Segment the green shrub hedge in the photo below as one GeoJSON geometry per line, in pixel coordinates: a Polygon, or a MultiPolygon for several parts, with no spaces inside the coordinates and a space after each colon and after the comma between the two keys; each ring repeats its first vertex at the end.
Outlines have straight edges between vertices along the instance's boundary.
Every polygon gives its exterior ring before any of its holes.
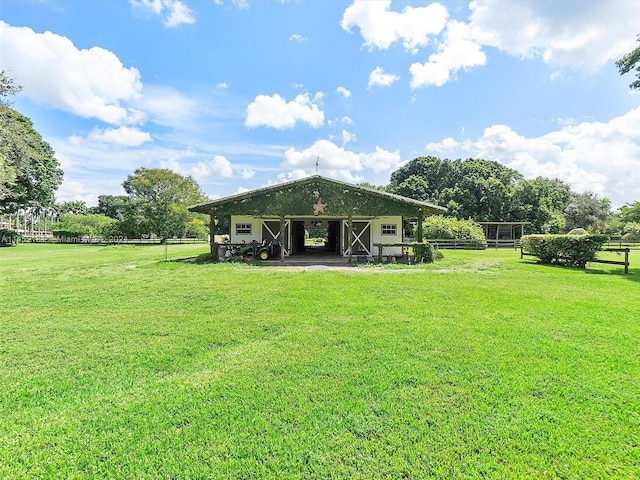
{"type": "Polygon", "coordinates": [[[417,244],[414,249],[416,256],[417,261],[421,263],[432,263],[445,257],[443,255],[435,245],[425,241],[421,244],[417,244]]]}
{"type": "Polygon", "coordinates": [[[216,259],[209,253],[204,253],[199,255],[195,258],[194,263],[199,264],[203,264],[212,263],[216,261],[218,259],[216,259]]]}
{"type": "Polygon", "coordinates": [[[555,264],[585,268],[587,262],[592,261],[597,259],[597,253],[608,240],[608,236],[599,234],[589,234],[587,235],[527,235],[522,237],[521,242],[522,248],[524,252],[538,257],[542,263],[555,264]]]}
{"type": "Polygon", "coordinates": [[[469,248],[478,248],[482,249],[486,248],[486,240],[482,228],[472,220],[465,220],[441,216],[443,215],[434,215],[426,218],[423,223],[423,238],[428,239],[453,240],[465,240],[469,248]]]}

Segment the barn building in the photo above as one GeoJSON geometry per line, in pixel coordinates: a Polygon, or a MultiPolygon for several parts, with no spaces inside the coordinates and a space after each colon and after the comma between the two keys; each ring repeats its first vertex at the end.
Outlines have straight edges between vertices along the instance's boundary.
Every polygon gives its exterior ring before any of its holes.
{"type": "MultiPolygon", "coordinates": [[[[354,256],[376,257],[381,247],[383,255],[401,255],[403,238],[405,221],[415,219],[418,226],[415,241],[422,242],[422,220],[427,216],[446,212],[445,208],[408,198],[327,178],[319,175],[266,187],[192,206],[188,210],[209,215],[213,226],[215,218],[226,217],[230,220],[230,244],[250,243],[254,241],[269,243],[275,239],[280,246],[280,258],[309,254],[309,247],[305,245],[306,231],[310,229],[326,229],[326,242],[321,247],[326,254],[350,259],[354,256]]],[[[218,245],[212,239],[211,254],[217,256],[218,245]]]]}

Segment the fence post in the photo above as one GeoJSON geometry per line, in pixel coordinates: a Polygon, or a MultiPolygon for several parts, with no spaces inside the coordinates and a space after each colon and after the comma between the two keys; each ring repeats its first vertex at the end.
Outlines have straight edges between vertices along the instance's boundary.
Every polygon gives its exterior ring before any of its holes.
{"type": "Polygon", "coordinates": [[[629,255],[630,249],[628,248],[626,249],[625,250],[625,270],[624,268],[625,274],[628,274],[629,270],[629,255]]]}

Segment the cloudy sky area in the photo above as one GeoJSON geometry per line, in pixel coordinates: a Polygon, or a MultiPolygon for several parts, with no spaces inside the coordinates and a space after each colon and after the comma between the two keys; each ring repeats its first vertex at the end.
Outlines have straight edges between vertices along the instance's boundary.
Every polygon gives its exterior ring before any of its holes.
{"type": "Polygon", "coordinates": [[[446,2],[413,1],[193,0],[3,0],[0,15],[0,64],[24,89],[15,99],[15,108],[32,119],[36,128],[53,147],[66,175],[57,195],[59,201],[81,199],[93,206],[99,194],[121,194],[121,182],[137,167],[162,167],[193,176],[212,199],[311,174],[319,157],[319,174],[347,181],[387,185],[391,171],[417,156],[432,155],[447,159],[477,157],[501,162],[532,178],[540,175],[567,181],[576,192],[590,191],[609,198],[615,207],[640,199],[640,96],[627,88],[633,77],[619,77],[614,62],[638,44],[640,1],[545,0],[446,2]]]}

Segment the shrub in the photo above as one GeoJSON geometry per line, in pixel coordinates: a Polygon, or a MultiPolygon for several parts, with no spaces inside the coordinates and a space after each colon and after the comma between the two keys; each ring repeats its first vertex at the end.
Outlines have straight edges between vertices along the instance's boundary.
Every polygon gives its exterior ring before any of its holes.
{"type": "Polygon", "coordinates": [[[429,239],[462,240],[471,240],[470,246],[476,248],[486,248],[486,242],[482,228],[471,220],[461,220],[454,218],[446,217],[439,215],[434,215],[426,218],[423,224],[423,237],[429,239]]]}
{"type": "Polygon", "coordinates": [[[593,234],[585,235],[529,235],[522,237],[521,242],[522,247],[525,252],[538,257],[542,263],[555,264],[585,268],[587,262],[592,261],[597,259],[597,253],[608,240],[607,235],[593,234]]]}
{"type": "Polygon", "coordinates": [[[14,231],[5,229],[0,229],[0,247],[4,247],[13,246],[17,244],[22,238],[20,234],[14,231]]]}
{"type": "Polygon", "coordinates": [[[422,262],[427,263],[432,263],[443,258],[443,254],[439,250],[437,247],[432,244],[427,242],[424,246],[419,249],[417,256],[422,255],[422,262]]]}
{"type": "Polygon", "coordinates": [[[54,227],[52,230],[52,234],[56,237],[71,238],[81,238],[86,235],[86,230],[80,227],[74,228],[77,226],[71,225],[66,225],[62,228],[58,227],[54,227]]]}
{"type": "Polygon", "coordinates": [[[588,233],[585,229],[581,228],[575,228],[573,229],[566,234],[570,235],[587,235],[588,233]]]}
{"type": "Polygon", "coordinates": [[[115,226],[118,222],[116,220],[101,214],[89,214],[85,215],[77,214],[67,214],[62,216],[62,221],[52,227],[52,234],[57,237],[80,238],[84,236],[94,236],[101,235],[106,236],[115,234],[115,226]]]}
{"type": "Polygon", "coordinates": [[[188,222],[185,233],[185,237],[190,238],[206,239],[209,232],[207,226],[204,221],[198,218],[194,218],[188,222]]]}
{"type": "Polygon", "coordinates": [[[213,263],[217,260],[209,253],[204,253],[199,255],[195,258],[194,263],[198,264],[202,264],[213,263]]]}

